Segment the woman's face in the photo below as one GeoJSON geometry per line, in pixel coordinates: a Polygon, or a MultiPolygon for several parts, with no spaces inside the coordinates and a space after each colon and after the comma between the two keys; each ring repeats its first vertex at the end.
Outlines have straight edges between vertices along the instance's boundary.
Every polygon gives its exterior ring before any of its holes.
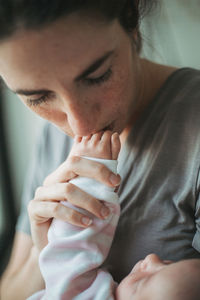
{"type": "Polygon", "coordinates": [[[117,20],[111,23],[104,22],[99,18],[94,19],[76,14],[72,14],[66,18],[50,25],[43,29],[36,31],[27,30],[19,31],[10,38],[0,43],[0,75],[11,90],[15,92],[26,105],[37,114],[53,123],[70,136],[79,135],[84,136],[101,130],[108,129],[121,133],[128,124],[137,105],[137,97],[139,93],[139,59],[135,51],[130,37],[122,28],[117,20]]]}

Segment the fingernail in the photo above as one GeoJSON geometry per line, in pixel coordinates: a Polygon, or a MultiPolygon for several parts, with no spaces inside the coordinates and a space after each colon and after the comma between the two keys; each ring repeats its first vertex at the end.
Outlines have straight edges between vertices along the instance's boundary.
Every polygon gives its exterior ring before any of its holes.
{"type": "Polygon", "coordinates": [[[101,215],[103,218],[107,218],[110,214],[110,212],[109,208],[108,208],[105,206],[104,205],[101,209],[101,215]]]}
{"type": "Polygon", "coordinates": [[[83,217],[82,219],[82,223],[87,226],[91,225],[92,224],[92,220],[87,217],[83,217]]]}
{"type": "Polygon", "coordinates": [[[110,182],[115,186],[119,185],[120,181],[120,177],[117,175],[111,174],[110,178],[110,182]]]}

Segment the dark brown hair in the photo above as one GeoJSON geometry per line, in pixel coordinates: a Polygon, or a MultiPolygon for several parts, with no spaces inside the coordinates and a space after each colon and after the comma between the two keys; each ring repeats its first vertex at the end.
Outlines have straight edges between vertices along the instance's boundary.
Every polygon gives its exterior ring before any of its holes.
{"type": "MultiPolygon", "coordinates": [[[[0,39],[5,39],[12,35],[19,27],[27,29],[39,29],[69,14],[77,11],[81,11],[89,13],[95,12],[100,13],[103,17],[109,21],[116,19],[118,19],[125,31],[129,33],[136,29],[139,33],[139,24],[142,17],[145,13],[147,13],[156,1],[150,0],[0,0],[0,39]]],[[[137,47],[139,51],[141,47],[141,40],[140,35],[138,35],[137,47]]]]}

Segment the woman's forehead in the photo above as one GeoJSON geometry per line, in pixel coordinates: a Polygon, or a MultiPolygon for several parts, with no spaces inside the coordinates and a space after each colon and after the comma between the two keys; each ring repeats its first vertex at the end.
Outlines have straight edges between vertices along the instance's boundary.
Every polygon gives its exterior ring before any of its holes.
{"type": "Polygon", "coordinates": [[[31,51],[32,48],[41,54],[50,51],[54,54],[54,53],[69,52],[75,53],[79,50],[79,54],[84,51],[83,47],[88,47],[88,49],[94,49],[98,50],[101,45],[104,47],[109,44],[119,39],[119,35],[120,31],[122,32],[121,27],[117,21],[110,23],[104,23],[92,20],[91,21],[83,19],[77,19],[76,15],[58,21],[42,29],[36,30],[27,30],[23,29],[18,31],[9,38],[0,42],[0,51],[5,49],[6,51],[13,52],[18,51],[24,52],[27,50],[31,51]]]}
{"type": "Polygon", "coordinates": [[[89,22],[84,20],[82,24],[76,24],[77,17],[65,19],[47,27],[42,30],[36,31],[24,30],[19,32],[8,40],[0,43],[0,75],[7,78],[18,76],[23,73],[40,73],[55,72],[62,67],[66,66],[70,72],[78,72],[104,53],[113,50],[120,42],[120,34],[125,34],[117,22],[105,24],[93,21],[93,27],[89,22]]]}

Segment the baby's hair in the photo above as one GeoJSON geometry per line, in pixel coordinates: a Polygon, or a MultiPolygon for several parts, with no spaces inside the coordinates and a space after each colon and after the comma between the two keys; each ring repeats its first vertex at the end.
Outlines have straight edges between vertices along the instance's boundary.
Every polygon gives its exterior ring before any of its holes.
{"type": "MultiPolygon", "coordinates": [[[[37,30],[42,28],[53,22],[74,12],[82,12],[88,14],[88,13],[92,14],[97,13],[99,14],[108,21],[112,21],[117,18],[126,32],[132,32],[136,29],[139,33],[139,26],[141,18],[147,13],[148,13],[157,1],[155,0],[81,0],[0,0],[0,39],[4,39],[9,37],[13,34],[20,28],[37,30]]],[[[141,38],[138,34],[138,41],[137,46],[138,52],[141,48],[141,38]]]]}

